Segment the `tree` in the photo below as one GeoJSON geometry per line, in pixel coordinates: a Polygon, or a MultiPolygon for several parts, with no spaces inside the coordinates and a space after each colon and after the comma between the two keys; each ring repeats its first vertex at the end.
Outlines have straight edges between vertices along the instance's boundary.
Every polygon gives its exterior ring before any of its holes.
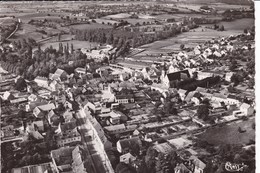
{"type": "Polygon", "coordinates": [[[127,164],[123,163],[120,162],[116,167],[115,172],[118,173],[134,173],[134,172],[127,164]]]}
{"type": "Polygon", "coordinates": [[[243,79],[241,75],[237,74],[233,74],[231,78],[231,82],[234,82],[234,85],[238,85],[239,83],[243,81],[243,79]]]}
{"type": "Polygon", "coordinates": [[[71,42],[71,52],[72,54],[74,50],[73,45],[71,42]]]}
{"type": "Polygon", "coordinates": [[[197,110],[197,112],[198,118],[199,118],[205,121],[206,120],[208,119],[209,113],[209,106],[205,105],[200,105],[197,110]]]}
{"type": "Polygon", "coordinates": [[[16,84],[15,82],[14,88],[19,91],[24,91],[22,90],[26,89],[27,85],[24,79],[23,78],[19,78],[18,80],[17,78],[16,84]]]}
{"type": "Polygon", "coordinates": [[[181,50],[184,50],[185,46],[184,44],[181,44],[180,47],[181,50]]]}
{"type": "Polygon", "coordinates": [[[220,31],[224,31],[225,29],[223,25],[221,25],[219,29],[220,31]]]}

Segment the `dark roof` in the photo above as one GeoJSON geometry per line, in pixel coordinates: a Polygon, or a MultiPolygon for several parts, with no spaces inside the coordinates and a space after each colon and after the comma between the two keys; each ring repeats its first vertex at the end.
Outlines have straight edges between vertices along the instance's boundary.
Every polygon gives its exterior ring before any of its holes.
{"type": "Polygon", "coordinates": [[[190,76],[189,71],[187,70],[182,70],[184,71],[180,71],[172,73],[167,74],[167,76],[169,80],[169,81],[180,80],[182,79],[184,75],[182,74],[186,74],[185,77],[187,74],[188,79],[190,76]]]}

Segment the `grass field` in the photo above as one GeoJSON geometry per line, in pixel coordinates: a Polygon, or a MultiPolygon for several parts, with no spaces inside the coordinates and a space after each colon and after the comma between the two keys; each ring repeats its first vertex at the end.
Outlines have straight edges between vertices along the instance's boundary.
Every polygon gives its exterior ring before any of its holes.
{"type": "Polygon", "coordinates": [[[98,23],[93,23],[89,24],[83,24],[73,25],[68,28],[73,28],[82,30],[87,29],[93,29],[104,28],[104,29],[108,28],[112,28],[112,26],[100,24],[98,23]]]}
{"type": "Polygon", "coordinates": [[[132,15],[125,13],[120,13],[118,14],[105,16],[104,18],[108,19],[112,19],[110,18],[115,19],[121,19],[128,18],[132,15]]]}
{"type": "Polygon", "coordinates": [[[251,138],[252,139],[255,140],[255,130],[252,129],[252,124],[255,120],[256,119],[252,119],[250,120],[237,123],[233,123],[229,125],[226,125],[222,127],[220,127],[209,129],[204,133],[200,134],[198,137],[203,140],[205,140],[210,143],[213,144],[217,145],[222,144],[247,144],[251,138]],[[239,133],[238,130],[239,127],[246,130],[247,131],[243,133],[239,133]]]}

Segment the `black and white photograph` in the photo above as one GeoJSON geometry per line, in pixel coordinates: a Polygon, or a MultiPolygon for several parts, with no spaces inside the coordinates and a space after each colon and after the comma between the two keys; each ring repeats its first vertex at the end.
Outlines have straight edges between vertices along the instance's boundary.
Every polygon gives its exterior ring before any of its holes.
{"type": "Polygon", "coordinates": [[[252,0],[101,0],[97,1],[0,1],[0,144],[1,150],[0,173],[7,173],[257,173],[256,166],[256,112],[255,77],[256,71],[255,60],[256,22],[255,7],[257,3],[252,0]]]}

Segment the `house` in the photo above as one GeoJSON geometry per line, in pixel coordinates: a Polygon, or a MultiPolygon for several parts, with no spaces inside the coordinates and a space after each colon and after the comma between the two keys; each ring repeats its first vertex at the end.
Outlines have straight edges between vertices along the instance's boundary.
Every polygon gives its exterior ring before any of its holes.
{"type": "Polygon", "coordinates": [[[179,89],[178,91],[179,97],[180,95],[181,100],[184,100],[188,91],[183,89],[179,89]]]}
{"type": "Polygon", "coordinates": [[[101,110],[101,103],[99,102],[88,102],[84,107],[84,109],[89,109],[94,112],[94,113],[102,111],[101,110]]]}
{"type": "Polygon", "coordinates": [[[197,92],[196,91],[192,91],[188,93],[184,100],[184,101],[189,102],[190,102],[193,97],[197,92]]]}
{"type": "Polygon", "coordinates": [[[65,123],[73,121],[77,121],[76,120],[73,116],[73,112],[71,110],[67,110],[62,114],[64,115],[62,115],[65,121],[65,123]]]}
{"type": "Polygon", "coordinates": [[[28,123],[27,122],[26,132],[30,133],[35,131],[39,131],[43,132],[44,130],[44,124],[42,120],[37,120],[39,121],[35,121],[28,123]]]}
{"type": "Polygon", "coordinates": [[[62,89],[62,85],[57,81],[55,79],[54,81],[52,81],[49,83],[49,87],[48,88],[52,91],[59,91],[57,90],[62,89]]]}
{"type": "Polygon", "coordinates": [[[175,168],[174,169],[174,173],[193,173],[193,171],[187,167],[187,166],[182,163],[181,164],[177,164],[175,168]]]}
{"type": "Polygon", "coordinates": [[[4,92],[4,93],[2,97],[3,100],[11,100],[15,98],[13,95],[14,94],[12,94],[8,91],[4,92]]]}
{"type": "Polygon", "coordinates": [[[124,94],[120,95],[116,95],[115,98],[115,102],[118,102],[119,104],[122,103],[120,104],[133,103],[134,101],[134,97],[133,96],[135,95],[131,94],[122,95],[124,94]]]}
{"type": "Polygon", "coordinates": [[[47,163],[45,163],[34,165],[30,165],[22,167],[17,168],[13,168],[11,171],[11,173],[46,173],[50,171],[52,171],[50,172],[54,171],[52,167],[53,167],[53,163],[51,162],[47,163]]]}
{"type": "Polygon", "coordinates": [[[118,124],[120,123],[120,119],[122,115],[123,114],[117,111],[111,111],[111,112],[100,114],[99,113],[98,117],[103,118],[109,118],[110,123],[113,125],[118,124]]]}
{"type": "Polygon", "coordinates": [[[86,74],[86,69],[85,68],[81,68],[79,67],[74,70],[76,74],[77,73],[78,73],[80,77],[86,74]]]}
{"type": "Polygon", "coordinates": [[[188,70],[182,70],[184,71],[173,72],[175,73],[170,73],[166,74],[165,72],[162,72],[161,79],[162,83],[168,87],[170,87],[171,82],[184,80],[185,79],[190,78],[190,75],[188,70]]]}
{"type": "Polygon", "coordinates": [[[214,73],[205,71],[198,71],[197,76],[198,80],[201,80],[209,77],[213,77],[214,75],[214,73]]]}
{"type": "Polygon", "coordinates": [[[158,144],[156,144],[153,148],[159,153],[166,154],[170,153],[170,152],[175,150],[176,149],[167,142],[164,143],[158,144]]]}
{"type": "Polygon", "coordinates": [[[127,153],[125,154],[120,156],[120,162],[127,164],[131,163],[131,162],[136,160],[136,156],[135,158],[132,154],[128,153],[127,153]]]}
{"type": "Polygon", "coordinates": [[[48,114],[48,116],[47,114],[49,124],[52,124],[56,126],[60,123],[60,116],[58,116],[52,109],[48,114]]]}
{"type": "Polygon", "coordinates": [[[196,92],[191,99],[192,102],[196,104],[194,105],[199,105],[200,104],[202,100],[201,95],[200,93],[196,92]]]}
{"type": "Polygon", "coordinates": [[[181,138],[177,138],[169,140],[168,139],[169,144],[170,144],[176,148],[177,150],[188,147],[192,145],[192,141],[189,140],[185,138],[179,137],[181,138]]]}
{"type": "Polygon", "coordinates": [[[50,77],[51,80],[55,80],[64,81],[68,79],[68,75],[65,71],[61,69],[57,69],[53,75],[51,76],[50,77]]]}
{"type": "Polygon", "coordinates": [[[254,114],[254,108],[250,105],[246,103],[243,103],[240,107],[240,111],[246,115],[249,116],[254,114]]]}
{"type": "Polygon", "coordinates": [[[226,104],[231,105],[237,105],[237,107],[240,103],[240,101],[238,97],[234,95],[229,94],[227,97],[227,101],[226,104]]]}
{"type": "Polygon", "coordinates": [[[199,159],[195,156],[191,156],[190,159],[194,165],[195,167],[194,168],[194,172],[192,173],[203,173],[205,168],[206,168],[206,164],[199,159]]]}
{"type": "Polygon", "coordinates": [[[36,82],[38,86],[45,88],[48,88],[49,86],[49,82],[47,78],[46,77],[42,77],[38,76],[34,79],[34,82],[36,82]]]}
{"type": "Polygon", "coordinates": [[[117,143],[116,142],[118,152],[122,153],[125,154],[123,153],[128,153],[131,149],[133,147],[141,147],[142,145],[142,143],[139,137],[131,137],[133,138],[119,140],[117,143]]]}
{"type": "Polygon", "coordinates": [[[227,103],[227,96],[219,93],[214,93],[211,98],[211,100],[215,102],[220,103],[222,102],[227,103]]]}
{"type": "Polygon", "coordinates": [[[50,111],[56,108],[54,104],[52,102],[51,104],[47,104],[35,107],[33,110],[33,114],[37,117],[41,117],[48,113],[50,111]]]}
{"type": "Polygon", "coordinates": [[[52,163],[53,161],[54,168],[56,172],[65,172],[61,170],[70,171],[72,172],[72,165],[71,167],[72,159],[72,151],[77,147],[63,147],[56,150],[52,150],[50,156],[51,154],[52,163]]]}
{"type": "Polygon", "coordinates": [[[233,76],[234,72],[228,72],[227,74],[226,72],[225,79],[226,81],[231,82],[231,77],[233,76]]]}
{"type": "Polygon", "coordinates": [[[67,127],[63,127],[72,122],[68,122],[70,123],[66,123],[65,125],[61,125],[62,133],[58,136],[56,142],[57,140],[57,144],[59,147],[70,146],[74,146],[81,143],[81,136],[78,131],[76,127],[74,128],[69,128],[66,132],[62,131],[67,127]]]}

